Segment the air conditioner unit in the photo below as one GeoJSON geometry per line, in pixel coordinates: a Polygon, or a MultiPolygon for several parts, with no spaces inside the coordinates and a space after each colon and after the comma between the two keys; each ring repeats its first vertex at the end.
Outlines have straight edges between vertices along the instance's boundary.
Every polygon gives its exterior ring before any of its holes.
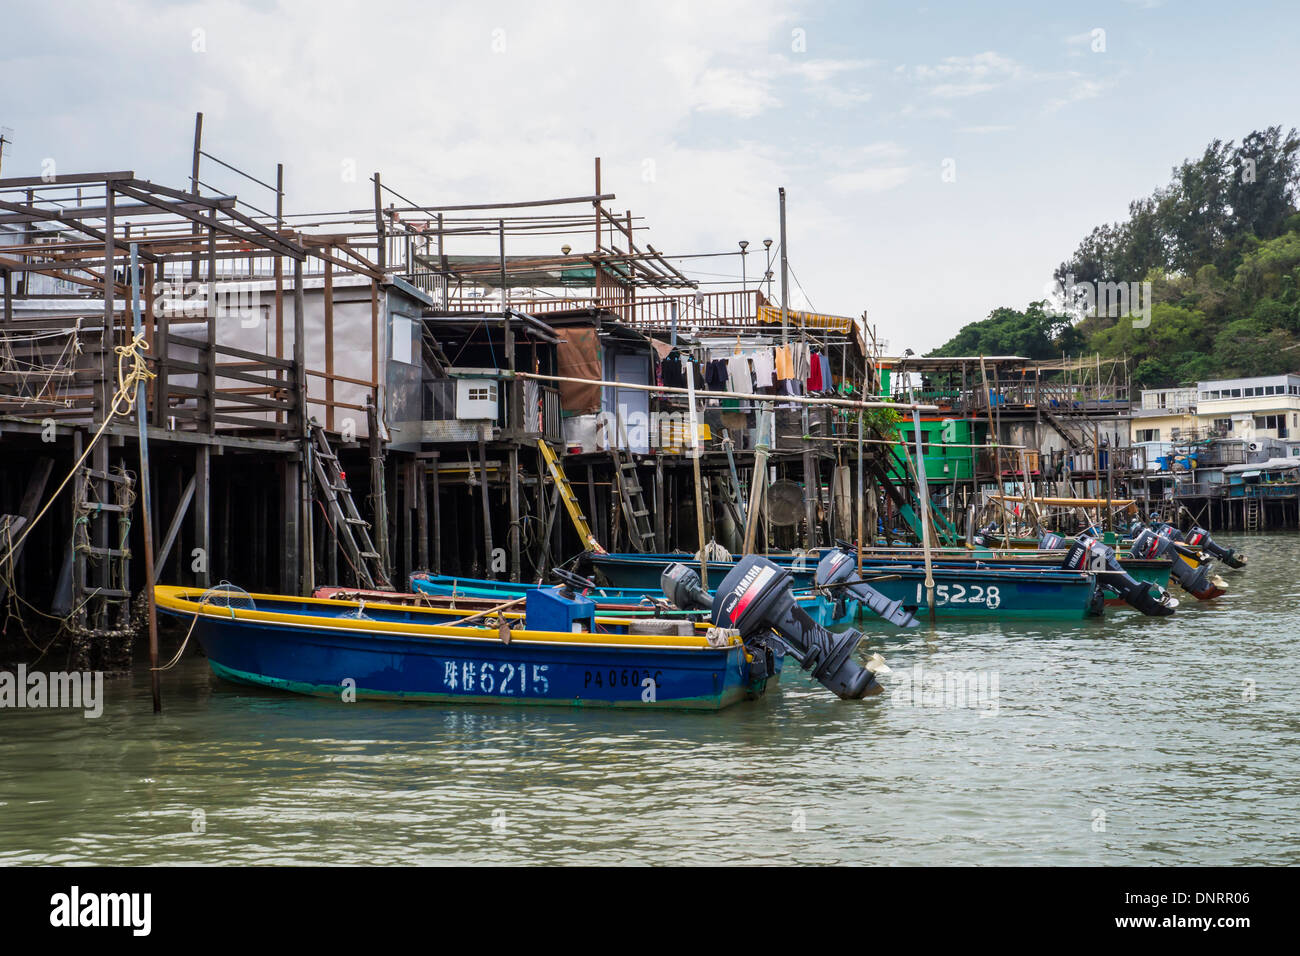
{"type": "Polygon", "coordinates": [[[1250,452],[1256,452],[1260,450],[1261,446],[1261,442],[1251,441],[1248,446],[1250,452]]]}

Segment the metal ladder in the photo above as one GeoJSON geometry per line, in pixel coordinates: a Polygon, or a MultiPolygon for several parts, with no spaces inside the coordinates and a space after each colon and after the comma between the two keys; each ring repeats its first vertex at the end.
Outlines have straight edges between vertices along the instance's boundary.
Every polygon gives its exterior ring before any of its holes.
{"type": "Polygon", "coordinates": [[[1260,530],[1261,525],[1260,500],[1253,497],[1246,497],[1243,504],[1245,530],[1249,532],[1256,532],[1260,530]]]}
{"type": "Polygon", "coordinates": [[[635,462],[629,451],[626,460],[617,442],[613,442],[608,449],[614,466],[615,480],[623,513],[628,525],[628,538],[635,550],[641,553],[653,552],[655,535],[650,522],[650,512],[645,503],[643,489],[638,480],[635,462]]]}
{"type": "Polygon", "coordinates": [[[309,423],[313,454],[312,464],[316,482],[325,501],[332,531],[350,560],[358,580],[358,585],[369,589],[392,590],[382,559],[370,536],[370,523],[361,517],[355,504],[350,487],[321,425],[313,418],[309,423]]]}
{"type": "Polygon", "coordinates": [[[538,438],[537,443],[550,475],[584,546],[587,550],[600,554],[607,553],[594,536],[582,511],[565,472],[554,451],[545,440],[538,438]]]}

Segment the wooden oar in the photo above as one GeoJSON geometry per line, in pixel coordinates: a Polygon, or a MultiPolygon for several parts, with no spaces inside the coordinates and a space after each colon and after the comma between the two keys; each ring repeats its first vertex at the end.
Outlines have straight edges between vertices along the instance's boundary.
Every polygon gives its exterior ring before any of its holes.
{"type": "Polygon", "coordinates": [[[487,609],[470,616],[445,624],[439,626],[451,627],[458,626],[462,626],[495,613],[510,609],[519,605],[526,601],[526,596],[512,599],[512,600],[487,609]]]}

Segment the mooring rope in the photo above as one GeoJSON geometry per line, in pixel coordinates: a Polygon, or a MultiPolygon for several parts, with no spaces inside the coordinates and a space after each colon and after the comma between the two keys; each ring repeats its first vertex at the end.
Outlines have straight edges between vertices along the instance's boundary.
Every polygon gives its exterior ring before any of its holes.
{"type": "Polygon", "coordinates": [[[109,405],[103,422],[69,472],[31,522],[27,523],[18,539],[12,543],[8,551],[0,557],[0,563],[7,562],[46,513],[83,464],[114,418],[128,416],[135,407],[137,385],[155,378],[155,374],[148,369],[144,354],[149,349],[143,334],[135,334],[129,344],[113,347],[117,356],[118,376],[118,388],[109,405]]]}

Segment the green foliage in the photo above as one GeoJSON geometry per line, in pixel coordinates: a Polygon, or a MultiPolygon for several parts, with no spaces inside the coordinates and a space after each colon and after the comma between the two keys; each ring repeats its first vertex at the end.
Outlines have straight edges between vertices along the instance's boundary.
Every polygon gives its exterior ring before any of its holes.
{"type": "Polygon", "coordinates": [[[931,352],[930,356],[1015,355],[1038,359],[1057,357],[1078,347],[1081,341],[1072,324],[1065,318],[1046,311],[1046,301],[1035,301],[1022,311],[1004,307],[993,310],[986,320],[969,324],[941,348],[931,352]]]}
{"type": "Polygon", "coordinates": [[[1151,282],[1151,324],[1143,329],[1131,319],[1093,315],[1072,323],[1053,316],[1041,301],[1032,303],[1022,312],[1006,307],[994,310],[987,319],[966,326],[931,356],[1015,354],[1037,359],[1098,351],[1105,358],[1127,357],[1137,387],[1171,386],[1209,378],[1300,372],[1300,279],[1300,136],[1276,126],[1246,135],[1240,146],[1215,140],[1200,157],[1175,167],[1170,185],[1130,204],[1128,220],[1096,227],[1054,274],[1060,283],[1151,282]]]}
{"type": "Polygon", "coordinates": [[[864,409],[863,414],[864,427],[868,430],[874,430],[882,439],[889,439],[894,437],[897,431],[898,424],[903,420],[901,415],[896,409],[887,407],[864,409]]]}

